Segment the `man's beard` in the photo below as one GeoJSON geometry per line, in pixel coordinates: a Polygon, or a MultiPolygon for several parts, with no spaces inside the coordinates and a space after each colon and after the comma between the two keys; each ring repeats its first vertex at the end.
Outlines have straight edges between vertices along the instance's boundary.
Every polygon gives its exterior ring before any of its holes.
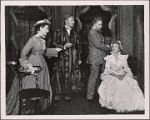
{"type": "Polygon", "coordinates": [[[97,31],[101,33],[102,31],[102,29],[97,29],[99,30],[97,31]]]}

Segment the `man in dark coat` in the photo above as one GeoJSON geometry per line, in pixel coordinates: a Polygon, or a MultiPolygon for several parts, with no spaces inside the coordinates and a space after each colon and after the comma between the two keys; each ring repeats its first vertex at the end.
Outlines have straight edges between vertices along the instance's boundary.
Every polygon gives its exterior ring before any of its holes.
{"type": "Polygon", "coordinates": [[[54,40],[53,44],[57,47],[62,49],[56,62],[55,61],[54,73],[53,78],[52,78],[55,83],[54,89],[53,91],[55,100],[59,100],[62,98],[63,98],[67,101],[71,101],[72,97],[72,93],[73,91],[76,92],[79,90],[80,78],[80,73],[79,66],[78,62],[80,61],[79,48],[79,44],[78,46],[79,41],[77,40],[77,36],[74,30],[73,31],[74,23],[74,17],[69,15],[66,15],[65,18],[65,25],[63,29],[57,31],[54,40]]]}
{"type": "Polygon", "coordinates": [[[88,41],[89,53],[87,59],[87,63],[90,64],[90,75],[88,80],[87,91],[87,100],[92,101],[94,98],[96,88],[97,80],[98,77],[100,73],[99,73],[102,68],[102,67],[104,64],[104,58],[106,55],[106,51],[108,51],[110,47],[109,45],[105,45],[104,43],[104,39],[101,33],[102,23],[102,19],[99,17],[98,17],[94,19],[92,23],[93,24],[91,30],[89,32],[88,37],[88,41]]]}

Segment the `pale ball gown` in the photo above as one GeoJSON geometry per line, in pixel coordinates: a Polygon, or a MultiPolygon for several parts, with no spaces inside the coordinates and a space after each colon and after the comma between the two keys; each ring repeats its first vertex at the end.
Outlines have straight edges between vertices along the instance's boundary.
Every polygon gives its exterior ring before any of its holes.
{"type": "Polygon", "coordinates": [[[119,52],[119,55],[118,60],[115,59],[112,52],[112,54],[105,57],[104,59],[106,60],[105,69],[103,73],[101,75],[101,79],[102,81],[98,89],[99,97],[99,102],[103,108],[104,107],[105,107],[109,109],[113,109],[117,111],[118,112],[124,112],[139,111],[143,111],[144,109],[144,97],[143,93],[139,87],[138,83],[137,81],[133,79],[133,75],[130,68],[128,66],[127,61],[128,55],[121,55],[119,52]],[[123,79],[121,80],[109,74],[113,72],[118,75],[121,75],[125,73],[123,72],[127,72],[127,73],[123,79]]]}

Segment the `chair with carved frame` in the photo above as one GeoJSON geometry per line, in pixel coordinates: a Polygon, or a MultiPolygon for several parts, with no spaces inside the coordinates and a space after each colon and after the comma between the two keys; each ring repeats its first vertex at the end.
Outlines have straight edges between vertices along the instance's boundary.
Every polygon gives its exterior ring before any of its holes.
{"type": "MultiPolygon", "coordinates": [[[[38,88],[38,76],[40,72],[43,69],[39,66],[33,66],[35,70],[34,73],[32,73],[24,69],[20,66],[18,60],[17,62],[11,61],[7,61],[6,64],[10,66],[12,69],[16,71],[17,75],[17,76],[19,79],[19,102],[20,102],[19,106],[20,106],[19,110],[19,114],[22,115],[26,115],[26,102],[32,100],[36,101],[35,100],[47,99],[48,103],[48,114],[50,114],[50,92],[46,90],[38,88]],[[27,76],[25,75],[34,75],[35,79],[36,78],[35,80],[36,88],[26,89],[22,89],[22,81],[23,77],[27,76]]],[[[34,113],[35,115],[36,113],[36,109],[34,113]]]]}

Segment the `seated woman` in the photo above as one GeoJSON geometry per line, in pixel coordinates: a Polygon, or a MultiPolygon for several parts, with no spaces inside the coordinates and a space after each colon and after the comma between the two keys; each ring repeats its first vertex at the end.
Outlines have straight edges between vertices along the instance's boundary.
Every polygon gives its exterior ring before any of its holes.
{"type": "MultiPolygon", "coordinates": [[[[51,87],[49,74],[48,70],[47,65],[43,56],[44,54],[48,57],[52,57],[53,56],[57,57],[58,48],[56,49],[46,49],[45,42],[45,40],[44,40],[46,36],[49,31],[49,27],[50,23],[48,20],[41,20],[35,23],[33,30],[33,36],[29,39],[21,52],[21,57],[19,60],[21,65],[24,69],[28,69],[30,72],[34,72],[34,67],[32,66],[40,66],[42,69],[38,76],[38,88],[46,90],[50,92],[50,101],[51,103],[52,96],[52,92],[51,87]]],[[[11,88],[7,96],[6,103],[6,114],[9,115],[15,115],[19,114],[19,78],[17,78],[17,74],[13,81],[11,88]]],[[[22,89],[36,88],[36,84],[35,79],[36,79],[34,75],[26,75],[22,80],[22,89]]],[[[47,107],[47,100],[42,100],[44,101],[39,101],[38,104],[36,104],[37,111],[44,111],[47,107]]],[[[27,114],[33,114],[34,110],[34,109],[31,103],[28,104],[28,106],[32,109],[28,109],[27,112],[27,114]]]]}
{"type": "Polygon", "coordinates": [[[116,42],[112,43],[111,48],[112,50],[111,55],[109,55],[104,58],[106,61],[105,69],[101,76],[102,81],[101,84],[98,89],[99,96],[99,102],[103,108],[104,107],[105,107],[109,109],[113,109],[117,111],[118,112],[125,112],[138,111],[142,111],[145,109],[144,106],[144,96],[141,90],[138,85],[137,81],[133,79],[133,76],[131,71],[129,67],[128,66],[127,61],[128,55],[121,55],[120,52],[121,48],[122,50],[121,42],[119,41],[114,41],[116,42]]]}

